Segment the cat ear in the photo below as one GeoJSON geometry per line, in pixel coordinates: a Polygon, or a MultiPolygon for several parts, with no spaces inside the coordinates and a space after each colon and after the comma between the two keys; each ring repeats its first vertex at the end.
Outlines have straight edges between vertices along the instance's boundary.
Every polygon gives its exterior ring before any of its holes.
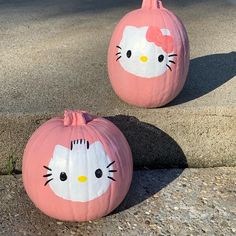
{"type": "Polygon", "coordinates": [[[99,141],[94,142],[92,145],[91,144],[88,150],[90,152],[96,154],[96,156],[105,156],[106,154],[103,146],[101,142],[99,141]]]}
{"type": "Polygon", "coordinates": [[[67,148],[61,145],[56,145],[54,151],[53,156],[53,160],[59,159],[57,160],[65,159],[70,156],[69,155],[70,150],[67,148]]]}
{"type": "Polygon", "coordinates": [[[124,30],[123,35],[125,37],[131,38],[135,35],[145,35],[148,28],[147,26],[143,27],[127,26],[126,26],[124,30]]]}
{"type": "Polygon", "coordinates": [[[124,30],[123,35],[123,36],[127,37],[125,36],[129,37],[135,32],[137,31],[137,27],[131,26],[126,26],[124,30]]]}
{"type": "Polygon", "coordinates": [[[161,33],[162,31],[163,36],[167,36],[171,35],[169,30],[167,29],[161,29],[161,33]]]}
{"type": "Polygon", "coordinates": [[[145,39],[145,36],[148,29],[148,26],[143,27],[127,26],[126,26],[123,33],[123,37],[122,37],[125,41],[132,42],[133,42],[133,40],[137,38],[138,39],[142,38],[145,39]]]}

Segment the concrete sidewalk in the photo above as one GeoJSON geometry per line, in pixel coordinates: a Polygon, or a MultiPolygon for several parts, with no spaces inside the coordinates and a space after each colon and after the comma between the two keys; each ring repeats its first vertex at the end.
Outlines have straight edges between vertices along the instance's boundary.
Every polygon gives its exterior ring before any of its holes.
{"type": "Polygon", "coordinates": [[[56,221],[44,215],[32,205],[23,188],[22,183],[21,176],[0,176],[0,197],[1,201],[0,208],[0,235],[8,236],[35,235],[79,235],[83,236],[118,235],[150,235],[169,235],[173,236],[202,235],[222,235],[233,236],[236,232],[236,168],[216,168],[212,169],[187,169],[183,171],[179,169],[147,171],[138,171],[134,173],[134,177],[132,185],[128,195],[125,200],[117,210],[111,215],[92,222],[82,223],[69,223],[56,221]]]}
{"type": "Polygon", "coordinates": [[[116,96],[112,90],[107,76],[106,65],[106,55],[109,42],[112,32],[116,24],[125,13],[140,6],[140,1],[115,1],[111,0],[101,1],[91,1],[79,0],[65,1],[61,0],[45,1],[11,0],[13,1],[0,1],[0,32],[1,36],[0,47],[0,151],[0,173],[8,173],[14,168],[21,169],[21,159],[23,150],[27,140],[35,129],[43,122],[54,115],[63,114],[63,109],[83,109],[102,116],[111,116],[113,121],[119,125],[129,141],[134,155],[134,162],[137,167],[183,167],[187,165],[193,167],[236,166],[236,150],[235,146],[236,128],[236,98],[235,94],[236,80],[236,51],[236,7],[233,1],[216,0],[200,1],[165,1],[165,6],[175,12],[184,22],[190,37],[191,49],[191,62],[189,79],[182,93],[170,104],[164,108],[147,110],[129,106],[121,101],[116,96]],[[151,144],[147,142],[142,146],[135,137],[142,138],[142,133],[136,131],[135,127],[140,131],[144,132],[151,144]],[[132,133],[128,128],[131,122],[132,133]]]}

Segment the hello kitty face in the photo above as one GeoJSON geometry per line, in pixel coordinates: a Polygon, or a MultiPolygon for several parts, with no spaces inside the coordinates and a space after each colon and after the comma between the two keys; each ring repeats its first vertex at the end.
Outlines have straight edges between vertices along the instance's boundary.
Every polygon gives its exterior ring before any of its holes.
{"type": "Polygon", "coordinates": [[[165,73],[168,69],[172,71],[171,65],[177,63],[173,60],[177,55],[173,51],[173,39],[168,29],[159,29],[155,27],[147,27],[149,26],[141,27],[127,26],[124,30],[122,39],[119,45],[117,46],[118,52],[116,53],[117,59],[125,71],[140,77],[147,78],[151,78],[160,76],[165,73]]]}
{"type": "Polygon", "coordinates": [[[71,150],[61,145],[56,145],[52,158],[50,161],[48,166],[44,166],[48,173],[42,177],[47,178],[45,186],[49,185],[53,192],[58,196],[64,199],[73,201],[86,202],[97,198],[107,191],[112,181],[116,181],[113,177],[113,173],[118,171],[111,168],[115,161],[110,160],[105,151],[101,142],[97,141],[91,145],[90,145],[88,141],[82,139],[71,142],[71,150]]]}

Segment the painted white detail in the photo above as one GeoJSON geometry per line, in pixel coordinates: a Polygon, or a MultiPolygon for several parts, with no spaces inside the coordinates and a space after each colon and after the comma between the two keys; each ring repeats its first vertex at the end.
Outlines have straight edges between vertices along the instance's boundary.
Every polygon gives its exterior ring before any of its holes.
{"type": "Polygon", "coordinates": [[[161,29],[162,34],[165,35],[169,35],[167,36],[171,35],[169,30],[167,29],[161,29]]]}

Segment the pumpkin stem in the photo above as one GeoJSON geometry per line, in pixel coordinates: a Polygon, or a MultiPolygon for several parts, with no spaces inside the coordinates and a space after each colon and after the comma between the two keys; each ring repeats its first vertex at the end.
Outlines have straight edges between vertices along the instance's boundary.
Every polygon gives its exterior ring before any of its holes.
{"type": "Polygon", "coordinates": [[[162,1],[154,0],[143,0],[142,7],[144,9],[150,9],[148,10],[154,9],[161,8],[159,9],[163,8],[162,1]]]}
{"type": "Polygon", "coordinates": [[[84,125],[91,121],[93,118],[87,112],[83,111],[76,111],[66,110],[64,113],[64,126],[75,126],[84,125]]]}

